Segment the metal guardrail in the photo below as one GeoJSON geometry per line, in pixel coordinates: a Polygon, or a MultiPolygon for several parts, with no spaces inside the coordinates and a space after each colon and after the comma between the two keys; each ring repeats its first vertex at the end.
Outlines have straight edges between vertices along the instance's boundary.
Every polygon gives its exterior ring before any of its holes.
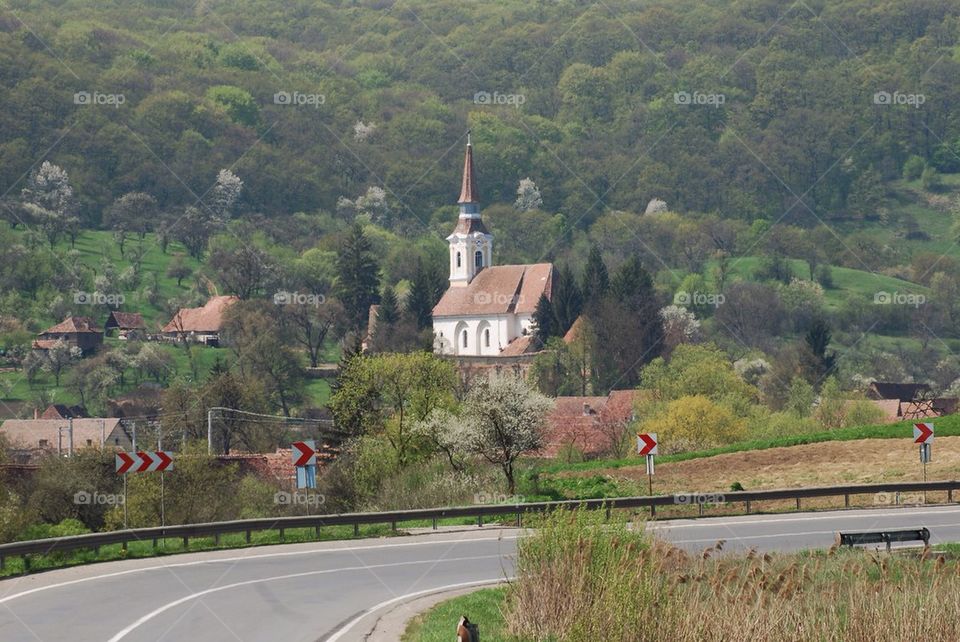
{"type": "Polygon", "coordinates": [[[922,541],[925,547],[929,546],[930,532],[926,527],[916,529],[904,529],[858,532],[838,532],[836,538],[837,544],[850,546],[878,544],[885,544],[888,553],[891,549],[891,544],[895,542],[899,543],[906,542],[922,541]]]}
{"type": "Polygon", "coordinates": [[[843,496],[848,507],[852,495],[933,491],[947,491],[949,503],[953,503],[953,491],[960,490],[960,480],[911,482],[750,491],[695,493],[681,493],[669,495],[508,504],[500,504],[378,512],[354,513],[251,519],[208,523],[142,528],[0,544],[0,569],[7,557],[20,556],[24,558],[25,568],[29,568],[29,555],[93,549],[119,543],[125,549],[130,541],[151,541],[155,547],[160,539],[181,539],[186,549],[191,538],[213,536],[218,544],[221,534],[244,533],[249,544],[252,532],[278,530],[282,539],[285,530],[296,528],[315,528],[318,534],[323,527],[352,525],[356,536],[361,525],[388,524],[395,530],[398,523],[418,521],[431,521],[436,529],[438,520],[469,517],[477,519],[478,525],[482,526],[484,518],[514,516],[519,526],[524,514],[580,507],[592,510],[633,509],[649,509],[653,517],[658,507],[689,505],[699,505],[701,514],[704,505],[744,503],[746,513],[750,513],[754,502],[795,499],[798,511],[803,499],[843,496]]]}

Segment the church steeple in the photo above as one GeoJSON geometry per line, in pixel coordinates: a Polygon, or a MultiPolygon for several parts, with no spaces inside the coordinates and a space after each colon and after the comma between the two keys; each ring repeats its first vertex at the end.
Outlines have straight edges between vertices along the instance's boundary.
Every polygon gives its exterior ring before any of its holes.
{"type": "Polygon", "coordinates": [[[461,206],[467,204],[478,204],[479,200],[473,160],[473,152],[470,132],[468,130],[461,191],[458,202],[461,206]]]}
{"type": "Polygon", "coordinates": [[[458,223],[452,234],[446,238],[450,246],[450,285],[468,285],[479,271],[492,264],[492,237],[483,224],[479,209],[479,196],[473,159],[472,141],[468,130],[460,197],[458,201],[459,209],[458,223]]]}

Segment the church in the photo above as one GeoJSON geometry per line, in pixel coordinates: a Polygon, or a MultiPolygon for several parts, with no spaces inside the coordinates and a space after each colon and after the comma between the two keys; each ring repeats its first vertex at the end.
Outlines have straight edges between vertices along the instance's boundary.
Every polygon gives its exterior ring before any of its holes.
{"type": "Polygon", "coordinates": [[[551,296],[553,269],[552,263],[493,266],[493,238],[482,221],[479,209],[479,194],[473,159],[473,148],[468,134],[464,164],[457,225],[447,239],[449,246],[449,287],[433,310],[433,328],[435,340],[435,352],[445,355],[485,357],[516,357],[533,351],[532,336],[533,315],[541,295],[551,296]]]}

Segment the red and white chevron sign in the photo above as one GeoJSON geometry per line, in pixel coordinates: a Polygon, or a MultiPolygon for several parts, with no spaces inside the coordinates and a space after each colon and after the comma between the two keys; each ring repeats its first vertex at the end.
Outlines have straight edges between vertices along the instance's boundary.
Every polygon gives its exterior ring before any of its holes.
{"type": "Polygon", "coordinates": [[[923,444],[932,443],[934,436],[934,423],[916,423],[913,428],[914,442],[916,444],[923,444]]]}
{"type": "Polygon", "coordinates": [[[658,444],[657,433],[638,433],[638,454],[643,455],[653,455],[658,454],[658,444]]]}
{"type": "Polygon", "coordinates": [[[313,466],[316,465],[316,452],[315,441],[309,440],[308,441],[296,442],[291,443],[292,461],[295,467],[313,466]]]}
{"type": "Polygon", "coordinates": [[[173,469],[173,460],[172,453],[163,451],[124,452],[117,453],[115,459],[116,473],[123,474],[130,472],[144,472],[169,471],[173,469]]]}

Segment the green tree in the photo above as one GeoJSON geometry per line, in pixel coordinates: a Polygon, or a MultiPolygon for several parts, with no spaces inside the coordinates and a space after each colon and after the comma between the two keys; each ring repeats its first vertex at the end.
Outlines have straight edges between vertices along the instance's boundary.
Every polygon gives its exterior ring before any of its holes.
{"type": "Polygon", "coordinates": [[[359,335],[365,334],[370,306],[378,302],[379,280],[379,267],[372,251],[372,247],[360,224],[355,224],[346,237],[337,257],[337,280],[335,286],[337,297],[343,305],[350,329],[359,335]]]}

